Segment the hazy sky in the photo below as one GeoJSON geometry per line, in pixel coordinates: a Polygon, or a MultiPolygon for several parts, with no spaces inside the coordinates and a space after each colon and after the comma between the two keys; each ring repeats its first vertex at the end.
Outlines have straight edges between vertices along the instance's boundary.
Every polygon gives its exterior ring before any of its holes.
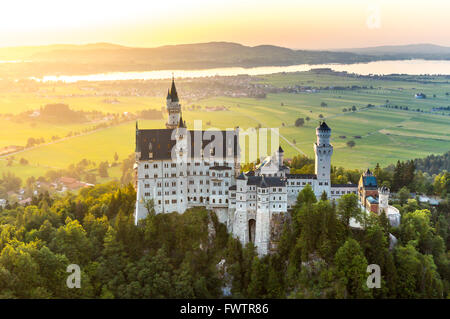
{"type": "Polygon", "coordinates": [[[450,0],[401,0],[379,1],[353,0],[269,0],[208,0],[144,0],[19,0],[0,2],[0,46],[35,45],[59,43],[81,43],[108,42],[132,46],[150,47],[169,44],[217,41],[231,41],[248,45],[271,44],[295,48],[315,49],[359,47],[390,44],[431,43],[450,46],[450,0]]]}

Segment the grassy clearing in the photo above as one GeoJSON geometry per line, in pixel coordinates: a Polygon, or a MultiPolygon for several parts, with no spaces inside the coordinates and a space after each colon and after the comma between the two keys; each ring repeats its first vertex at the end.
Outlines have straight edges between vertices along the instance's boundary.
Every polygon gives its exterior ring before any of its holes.
{"type": "MultiPolygon", "coordinates": [[[[268,82],[277,86],[298,85],[325,86],[332,85],[365,85],[374,89],[347,90],[294,94],[268,94],[266,99],[220,97],[206,99],[195,102],[202,109],[182,112],[189,128],[194,128],[194,120],[201,120],[203,129],[214,127],[220,129],[239,127],[245,129],[258,126],[276,128],[289,142],[279,139],[288,159],[298,154],[298,148],[308,155],[313,156],[313,144],[316,138],[315,131],[321,113],[332,130],[332,142],[334,146],[332,165],[354,168],[372,167],[378,162],[383,166],[403,160],[426,156],[432,153],[444,153],[450,149],[450,117],[437,114],[427,114],[380,107],[366,108],[367,104],[382,105],[388,100],[393,104],[429,110],[433,107],[450,105],[450,100],[445,93],[449,87],[442,84],[359,79],[328,75],[313,75],[307,72],[303,73],[272,75],[259,77],[260,81],[268,82]],[[432,98],[424,100],[414,100],[414,92],[423,92],[432,98]],[[299,117],[310,118],[303,127],[295,127],[294,122],[299,117]],[[225,106],[227,111],[206,111],[206,107],[225,106]],[[358,112],[342,112],[343,108],[349,109],[354,105],[358,108],[358,112]],[[353,139],[357,145],[351,149],[345,144],[353,139]],[[323,101],[328,107],[321,107],[323,101]]],[[[121,160],[134,151],[134,123],[129,122],[86,135],[25,151],[16,155],[16,161],[23,157],[31,164],[24,166],[16,162],[10,167],[6,167],[6,161],[0,159],[0,172],[12,171],[21,177],[43,175],[49,168],[64,168],[85,158],[97,162],[112,161],[115,151],[121,160]]],[[[82,110],[99,110],[112,113],[136,111],[149,108],[160,109],[165,103],[164,97],[118,97],[119,104],[103,103],[105,97],[71,97],[58,100],[43,97],[45,92],[39,92],[40,98],[36,94],[0,96],[0,113],[12,112],[19,113],[24,110],[37,108],[41,105],[58,102],[68,103],[71,108],[82,110]]],[[[8,145],[24,145],[29,137],[43,137],[47,140],[54,135],[64,136],[68,131],[79,131],[90,125],[60,125],[40,124],[34,127],[27,123],[17,123],[9,121],[3,117],[0,121],[2,128],[0,135],[0,147],[8,145]]],[[[139,128],[163,128],[166,120],[139,120],[139,128]]],[[[110,178],[120,178],[120,167],[110,168],[110,178]]]]}

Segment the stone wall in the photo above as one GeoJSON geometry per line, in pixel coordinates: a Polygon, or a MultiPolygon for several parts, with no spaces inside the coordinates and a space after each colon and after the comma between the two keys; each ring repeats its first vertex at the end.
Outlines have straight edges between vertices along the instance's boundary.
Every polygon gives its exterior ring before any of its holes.
{"type": "Polygon", "coordinates": [[[285,223],[289,223],[290,221],[290,213],[288,212],[286,213],[281,213],[273,214],[271,219],[270,222],[270,230],[269,249],[269,253],[271,254],[277,251],[278,246],[285,223]]]}

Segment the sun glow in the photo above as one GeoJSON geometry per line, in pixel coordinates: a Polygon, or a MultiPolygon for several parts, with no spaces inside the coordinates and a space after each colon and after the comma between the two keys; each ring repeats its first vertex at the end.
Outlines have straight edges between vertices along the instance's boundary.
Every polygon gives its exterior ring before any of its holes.
{"type": "Polygon", "coordinates": [[[77,43],[110,42],[133,46],[154,46],[170,44],[217,41],[230,41],[253,45],[267,43],[297,48],[324,48],[431,42],[444,45],[450,45],[448,34],[450,23],[446,16],[450,9],[450,2],[434,0],[427,1],[427,11],[423,7],[423,1],[393,1],[345,0],[341,1],[323,0],[312,1],[290,0],[268,1],[269,0],[225,1],[193,0],[189,1],[173,0],[169,1],[115,0],[42,0],[38,1],[24,0],[2,1],[0,8],[0,46],[35,45],[58,43],[77,43]],[[370,13],[370,8],[375,8],[379,15],[380,25],[375,28],[369,28],[367,23],[370,13]]]}

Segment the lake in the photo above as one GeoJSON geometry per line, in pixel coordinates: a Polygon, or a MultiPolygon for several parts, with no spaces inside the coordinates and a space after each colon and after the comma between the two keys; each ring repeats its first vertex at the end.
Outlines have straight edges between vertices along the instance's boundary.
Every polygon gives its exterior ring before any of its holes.
{"type": "Polygon", "coordinates": [[[270,74],[284,72],[290,72],[307,71],[313,68],[330,68],[336,71],[345,71],[362,75],[367,75],[371,74],[382,75],[398,73],[414,75],[427,74],[433,75],[438,74],[450,75],[450,61],[444,60],[399,60],[395,61],[378,61],[366,63],[344,64],[321,64],[311,65],[305,64],[286,66],[268,66],[249,68],[235,67],[219,68],[196,70],[164,70],[137,72],[117,72],[83,75],[51,75],[33,79],[46,82],[51,81],[61,81],[71,83],[81,81],[102,81],[135,80],[164,79],[171,78],[173,73],[176,78],[189,78],[219,76],[232,76],[244,74],[251,75],[257,75],[270,74]]]}

